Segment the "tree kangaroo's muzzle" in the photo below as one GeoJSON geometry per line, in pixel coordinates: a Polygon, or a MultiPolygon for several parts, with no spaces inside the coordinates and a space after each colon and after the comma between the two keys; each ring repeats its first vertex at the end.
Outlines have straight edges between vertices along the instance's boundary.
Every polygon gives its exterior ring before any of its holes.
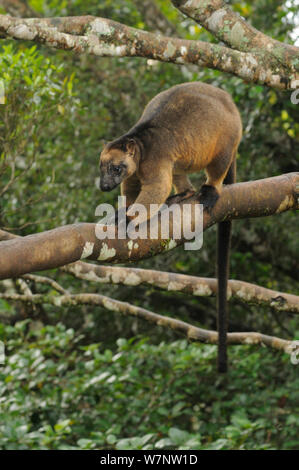
{"type": "Polygon", "coordinates": [[[121,183],[123,178],[121,172],[117,175],[115,171],[111,171],[104,169],[100,171],[100,189],[103,191],[111,191],[121,183]]]}

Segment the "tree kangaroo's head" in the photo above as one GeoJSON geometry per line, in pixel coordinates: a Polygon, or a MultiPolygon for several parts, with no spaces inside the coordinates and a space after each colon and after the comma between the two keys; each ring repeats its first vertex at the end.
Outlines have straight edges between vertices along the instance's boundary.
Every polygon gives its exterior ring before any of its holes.
{"type": "Polygon", "coordinates": [[[117,141],[106,144],[100,156],[100,189],[103,191],[111,191],[122,182],[122,181],[135,173],[137,168],[137,159],[138,147],[134,139],[126,138],[118,143],[117,141]]]}

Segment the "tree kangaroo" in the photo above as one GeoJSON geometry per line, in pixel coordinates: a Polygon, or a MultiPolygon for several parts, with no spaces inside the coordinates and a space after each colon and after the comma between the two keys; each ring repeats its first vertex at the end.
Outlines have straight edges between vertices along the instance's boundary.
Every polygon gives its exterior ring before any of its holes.
{"type": "MultiPolygon", "coordinates": [[[[121,183],[121,194],[126,196],[128,218],[134,218],[135,211],[133,203],[143,204],[147,209],[148,219],[150,215],[149,204],[163,205],[170,194],[173,185],[176,193],[183,193],[186,198],[195,192],[187,174],[205,170],[207,179],[200,192],[200,202],[210,210],[218,199],[223,183],[228,184],[234,183],[236,179],[236,152],[242,136],[242,125],[240,115],[230,95],[219,88],[200,82],[192,82],[178,85],[160,93],[149,102],[137,123],[126,133],[105,146],[100,156],[100,188],[104,191],[110,191],[121,183]]],[[[227,332],[227,283],[229,271],[229,254],[231,230],[231,222],[223,222],[219,224],[217,246],[217,262],[218,294],[217,299],[219,344],[218,351],[218,371],[225,372],[227,368],[226,336],[227,332]]]]}

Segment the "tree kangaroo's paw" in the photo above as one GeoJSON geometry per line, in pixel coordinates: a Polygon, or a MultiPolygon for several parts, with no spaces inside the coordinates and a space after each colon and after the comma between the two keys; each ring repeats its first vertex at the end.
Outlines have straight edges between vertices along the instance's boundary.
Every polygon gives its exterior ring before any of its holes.
{"type": "Polygon", "coordinates": [[[171,204],[187,199],[191,197],[195,194],[195,191],[187,189],[187,190],[177,194],[175,194],[169,197],[166,201],[166,203],[171,204]]]}
{"type": "Polygon", "coordinates": [[[217,190],[214,186],[204,184],[201,188],[199,194],[198,198],[200,203],[203,204],[204,208],[205,209],[209,212],[210,212],[216,203],[219,198],[219,194],[217,190]]]}

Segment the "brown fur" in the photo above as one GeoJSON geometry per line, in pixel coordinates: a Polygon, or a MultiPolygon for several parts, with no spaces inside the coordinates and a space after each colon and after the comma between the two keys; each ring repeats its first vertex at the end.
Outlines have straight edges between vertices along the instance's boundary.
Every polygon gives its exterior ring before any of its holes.
{"type": "MultiPolygon", "coordinates": [[[[206,184],[213,187],[220,193],[223,182],[234,157],[241,138],[242,128],[239,113],[229,94],[218,88],[199,82],[193,82],[175,86],[157,95],[146,107],[141,117],[134,127],[121,137],[110,143],[105,147],[101,155],[101,176],[108,179],[108,168],[109,164],[117,165],[123,163],[126,167],[119,182],[112,178],[109,188],[111,189],[121,182],[121,193],[127,197],[127,207],[134,202],[142,204],[147,207],[151,204],[163,204],[171,193],[172,185],[177,193],[194,191],[187,175],[205,169],[207,176],[206,184]]],[[[133,213],[132,209],[128,211],[128,216],[133,213]]]]}

